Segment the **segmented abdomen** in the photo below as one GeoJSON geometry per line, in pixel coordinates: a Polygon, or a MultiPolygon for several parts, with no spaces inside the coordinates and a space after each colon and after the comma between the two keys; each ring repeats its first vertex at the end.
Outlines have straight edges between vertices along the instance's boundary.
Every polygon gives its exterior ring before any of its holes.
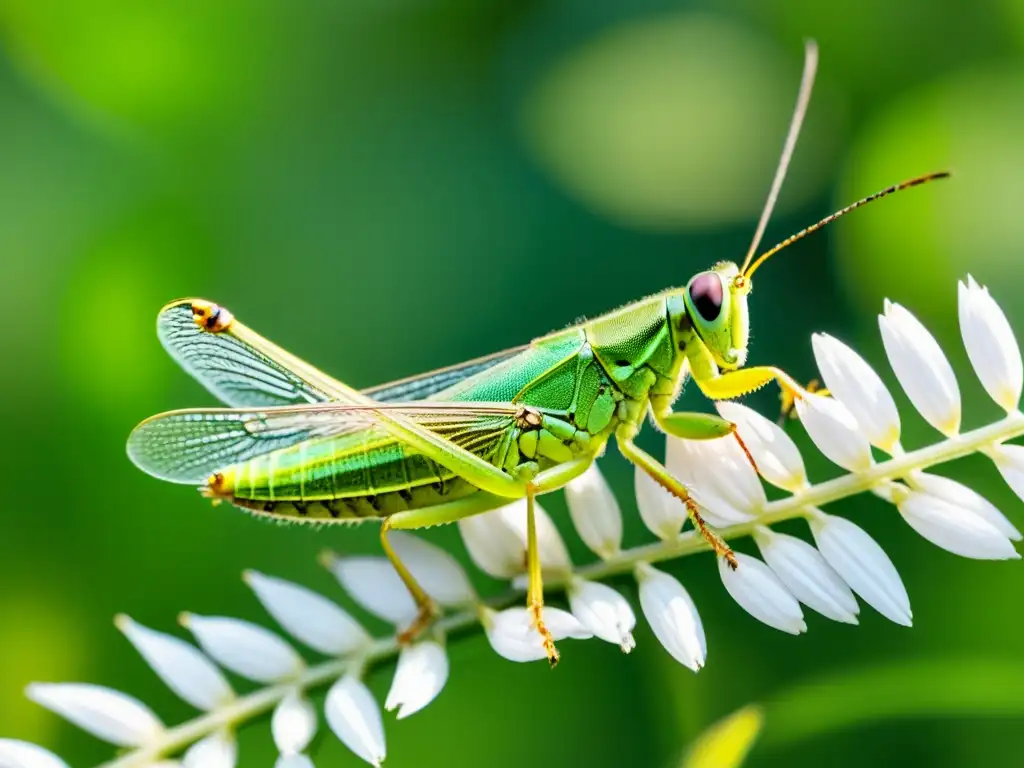
{"type": "Polygon", "coordinates": [[[386,516],[406,509],[430,506],[467,495],[477,489],[428,458],[386,436],[369,431],[365,434],[310,441],[262,455],[219,472],[214,492],[238,505],[258,512],[298,518],[351,519],[386,516]]]}

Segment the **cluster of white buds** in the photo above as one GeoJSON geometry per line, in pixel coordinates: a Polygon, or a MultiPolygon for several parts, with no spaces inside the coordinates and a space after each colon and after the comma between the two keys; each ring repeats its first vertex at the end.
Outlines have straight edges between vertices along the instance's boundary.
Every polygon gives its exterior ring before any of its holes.
{"type": "MultiPolygon", "coordinates": [[[[970,488],[924,469],[978,451],[991,458],[1012,489],[1024,499],[1024,447],[1003,443],[1024,433],[1024,417],[1018,409],[1024,377],[1020,352],[1005,316],[986,290],[970,279],[959,287],[959,323],[970,360],[988,395],[1007,412],[1003,419],[966,433],[960,432],[961,408],[957,379],[933,335],[905,308],[887,302],[879,320],[884,346],[897,379],[920,415],[943,435],[939,442],[908,452],[902,448],[900,415],[882,379],[859,355],[834,337],[815,335],[812,347],[829,396],[809,393],[796,402],[797,414],[817,448],[847,473],[822,483],[810,484],[799,450],[781,427],[741,404],[720,403],[720,415],[736,424],[761,476],[733,437],[710,441],[668,440],[666,466],[693,490],[708,522],[725,537],[752,536],[764,560],[739,552],[735,571],[720,558],[718,572],[727,593],[757,620],[793,635],[807,630],[802,605],[838,622],[857,624],[860,599],[893,622],[909,626],[912,616],[907,592],[891,559],[861,527],[820,510],[820,506],[867,490],[892,503],[909,525],[926,539],[955,554],[982,559],[1015,559],[1020,532],[990,503],[970,488]],[[808,521],[811,542],[772,530],[772,525],[796,517],[808,521]],[[769,502],[761,479],[787,493],[769,502]]],[[[393,533],[394,549],[445,614],[423,638],[403,648],[393,636],[374,638],[335,602],[300,585],[252,571],[244,579],[275,622],[295,640],[328,660],[311,664],[280,634],[239,619],[183,614],[180,622],[194,636],[194,644],[119,616],[116,624],[164,684],[201,713],[188,723],[169,728],[141,701],[117,691],[88,684],[32,684],[28,696],[98,737],[127,750],[107,768],[233,768],[238,760],[234,729],[268,710],[280,768],[311,768],[307,750],[319,726],[319,713],[306,696],[312,688],[328,687],[322,718],[338,738],[367,763],[380,766],[386,754],[382,712],[362,679],[375,664],[398,658],[385,708],[403,719],[430,704],[448,679],[447,634],[478,624],[497,653],[517,663],[543,659],[547,654],[522,602],[525,583],[526,509],[522,501],[458,523],[471,560],[483,571],[510,584],[499,599],[481,600],[463,568],[450,554],[408,533],[393,533]],[[251,693],[235,693],[222,669],[258,684],[251,693]]],[[[564,591],[569,611],[546,606],[543,620],[556,639],[597,637],[631,652],[636,618],[627,597],[602,582],[612,574],[633,574],[640,608],[657,639],[675,659],[696,672],[706,664],[707,642],[698,609],[681,582],[653,564],[708,549],[698,533],[684,530],[687,508],[640,471],[634,487],[641,517],[657,542],[623,550],[623,520],[616,498],[596,465],[565,489],[574,529],[598,560],[576,567],[551,517],[538,507],[537,531],[545,580],[553,591],[564,591]]],[[[417,614],[413,602],[385,557],[328,555],[323,562],[360,608],[399,628],[417,614]]],[[[0,768],[66,768],[64,761],[30,743],[0,739],[0,768]]]]}

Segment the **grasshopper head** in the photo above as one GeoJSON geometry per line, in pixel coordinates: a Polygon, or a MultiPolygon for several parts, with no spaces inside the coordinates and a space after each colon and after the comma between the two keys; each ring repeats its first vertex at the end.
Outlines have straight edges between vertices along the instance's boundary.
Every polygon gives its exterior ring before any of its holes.
{"type": "Polygon", "coordinates": [[[750,283],[734,262],[720,262],[710,270],[700,273],[691,279],[686,288],[684,298],[694,331],[710,352],[718,366],[724,370],[735,370],[746,362],[749,331],[747,296],[750,289],[750,283]]]}

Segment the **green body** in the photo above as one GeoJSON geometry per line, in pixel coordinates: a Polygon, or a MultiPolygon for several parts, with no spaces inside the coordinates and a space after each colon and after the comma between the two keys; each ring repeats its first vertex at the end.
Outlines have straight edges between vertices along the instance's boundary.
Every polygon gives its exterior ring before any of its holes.
{"type": "MultiPolygon", "coordinates": [[[[598,455],[621,422],[642,420],[652,397],[670,403],[678,392],[683,377],[685,348],[692,335],[681,290],[652,296],[582,324],[542,337],[507,357],[498,356],[485,363],[368,391],[378,401],[421,399],[449,401],[511,402],[535,407],[544,414],[540,426],[510,425],[497,435],[487,432],[487,439],[465,445],[494,466],[512,473],[528,463],[540,471],[575,458],[598,455]]],[[[385,516],[402,510],[422,508],[461,498],[478,491],[473,485],[375,426],[354,434],[310,440],[256,457],[223,470],[235,503],[262,512],[305,518],[348,519],[385,516]]]]}

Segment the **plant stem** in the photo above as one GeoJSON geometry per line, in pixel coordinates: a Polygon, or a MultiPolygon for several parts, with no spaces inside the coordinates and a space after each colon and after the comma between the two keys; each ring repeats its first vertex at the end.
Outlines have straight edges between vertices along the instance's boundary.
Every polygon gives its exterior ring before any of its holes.
{"type": "MultiPolygon", "coordinates": [[[[731,539],[749,535],[755,527],[804,516],[819,506],[869,490],[882,483],[905,476],[911,472],[966,456],[985,448],[1024,434],[1024,415],[1017,411],[994,423],[873,465],[869,470],[845,475],[807,488],[799,493],[767,504],[755,520],[718,530],[722,538],[731,539]]],[[[169,755],[173,755],[207,735],[227,726],[239,726],[269,711],[296,687],[307,690],[331,684],[353,666],[353,659],[334,659],[310,667],[295,681],[260,689],[237,699],[229,705],[167,730],[159,740],[104,764],[99,768],[140,768],[169,755]]],[[[672,540],[657,542],[625,550],[610,558],[580,567],[571,573],[549,578],[546,586],[563,590],[571,578],[576,577],[599,581],[611,576],[631,571],[639,562],[653,563],[688,555],[709,548],[707,543],[697,532],[689,531],[672,540]]],[[[400,649],[395,637],[379,638],[368,646],[361,659],[366,667],[396,657],[400,649]]],[[[447,634],[461,633],[479,623],[478,610],[471,608],[439,620],[437,628],[447,634]]],[[[522,599],[523,590],[514,588],[485,602],[490,608],[500,609],[522,599]]]]}

